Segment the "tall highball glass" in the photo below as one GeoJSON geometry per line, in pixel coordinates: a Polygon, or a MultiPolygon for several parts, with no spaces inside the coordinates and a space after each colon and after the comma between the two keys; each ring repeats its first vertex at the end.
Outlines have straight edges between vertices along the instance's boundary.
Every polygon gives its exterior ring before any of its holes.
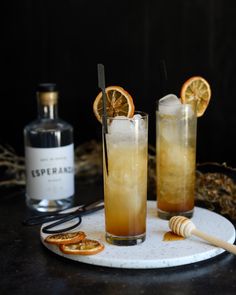
{"type": "Polygon", "coordinates": [[[104,186],[105,219],[106,239],[109,243],[122,246],[135,245],[144,241],[146,234],[146,213],[147,191],[147,166],[148,162],[147,158],[148,154],[148,115],[141,112],[136,112],[133,118],[128,118],[122,116],[107,118],[108,133],[103,138],[103,164],[104,186]]]}
{"type": "Polygon", "coordinates": [[[196,130],[197,125],[196,108],[194,104],[182,104],[179,102],[175,104],[169,102],[162,105],[159,104],[156,114],[156,153],[157,187],[157,206],[158,216],[162,219],[169,219],[173,216],[180,215],[190,218],[192,217],[194,210],[195,180],[196,158],[196,130]]]}

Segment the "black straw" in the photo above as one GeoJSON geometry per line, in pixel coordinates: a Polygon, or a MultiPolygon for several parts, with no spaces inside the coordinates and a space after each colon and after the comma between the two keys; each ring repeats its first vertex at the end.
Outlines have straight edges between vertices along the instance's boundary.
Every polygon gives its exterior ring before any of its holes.
{"type": "Polygon", "coordinates": [[[160,97],[162,97],[166,95],[167,93],[167,80],[168,82],[167,70],[166,63],[164,59],[161,59],[159,63],[160,79],[160,86],[161,92],[160,97]]]}
{"type": "Polygon", "coordinates": [[[106,106],[107,98],[105,90],[105,73],[104,66],[103,64],[99,64],[97,65],[98,75],[98,87],[101,89],[102,93],[103,112],[102,113],[103,132],[104,147],[105,161],[107,174],[108,176],[108,158],[107,151],[106,134],[108,133],[107,124],[107,117],[106,106]]]}
{"type": "Polygon", "coordinates": [[[105,84],[105,76],[104,65],[102,64],[98,64],[98,86],[102,91],[103,99],[102,97],[103,109],[103,117],[102,115],[103,124],[105,132],[105,133],[109,132],[107,130],[107,116],[106,107],[106,103],[107,97],[106,99],[105,84]]]}

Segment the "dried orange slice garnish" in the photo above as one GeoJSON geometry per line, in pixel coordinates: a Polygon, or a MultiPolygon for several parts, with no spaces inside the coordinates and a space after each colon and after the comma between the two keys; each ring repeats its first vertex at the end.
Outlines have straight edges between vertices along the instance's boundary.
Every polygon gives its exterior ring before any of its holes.
{"type": "Polygon", "coordinates": [[[76,232],[69,232],[56,234],[50,235],[45,238],[45,242],[51,244],[61,245],[62,244],[69,244],[76,243],[84,239],[85,239],[86,235],[84,232],[80,231],[76,232]]]}
{"type": "MultiPolygon", "coordinates": [[[[132,97],[128,92],[121,87],[119,86],[110,86],[105,88],[107,98],[106,105],[107,116],[110,117],[121,116],[132,117],[134,113],[134,105],[132,97]]],[[[102,97],[102,92],[100,92],[95,99],[94,103],[93,104],[93,110],[95,115],[98,120],[102,123],[102,114],[103,110],[102,97]]]]}
{"type": "Polygon", "coordinates": [[[77,243],[71,244],[67,244],[69,245],[63,244],[59,246],[59,247],[62,252],[66,254],[85,255],[92,255],[96,254],[100,252],[104,249],[104,245],[103,244],[96,240],[87,239],[83,239],[83,240],[77,243]]]}
{"type": "Polygon", "coordinates": [[[191,103],[195,101],[197,102],[196,110],[197,114],[197,118],[203,115],[209,103],[211,96],[211,89],[209,84],[203,77],[199,76],[194,76],[189,79],[182,85],[180,97],[182,103],[191,103]]]}

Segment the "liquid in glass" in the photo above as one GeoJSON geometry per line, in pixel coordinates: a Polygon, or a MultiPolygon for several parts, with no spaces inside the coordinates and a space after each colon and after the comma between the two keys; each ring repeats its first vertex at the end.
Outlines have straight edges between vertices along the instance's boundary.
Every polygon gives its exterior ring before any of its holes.
{"type": "Polygon", "coordinates": [[[195,112],[195,105],[183,104],[179,103],[174,106],[166,104],[159,108],[156,114],[156,133],[156,145],[157,191],[157,206],[158,216],[163,219],[168,219],[176,215],[182,215],[190,218],[193,214],[194,208],[195,182],[196,152],[196,130],[197,120],[195,112]]]}
{"type": "Polygon", "coordinates": [[[132,120],[125,117],[117,117],[108,119],[108,134],[106,134],[106,138],[108,162],[108,170],[107,172],[104,154],[104,192],[105,210],[106,238],[108,242],[118,245],[135,245],[145,240],[146,224],[147,179],[147,115],[138,114],[132,120]]]}

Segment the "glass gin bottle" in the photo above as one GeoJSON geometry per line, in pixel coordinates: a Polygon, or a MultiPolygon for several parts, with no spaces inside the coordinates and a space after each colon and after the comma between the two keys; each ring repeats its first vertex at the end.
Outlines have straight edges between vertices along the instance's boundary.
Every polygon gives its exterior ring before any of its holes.
{"type": "Polygon", "coordinates": [[[74,194],[74,156],[73,133],[73,127],[69,124],[58,117],[58,92],[56,84],[39,84],[37,91],[38,111],[38,118],[34,121],[27,125],[24,129],[25,156],[26,166],[26,202],[29,207],[38,211],[45,212],[55,211],[65,209],[72,206],[74,194]]]}

